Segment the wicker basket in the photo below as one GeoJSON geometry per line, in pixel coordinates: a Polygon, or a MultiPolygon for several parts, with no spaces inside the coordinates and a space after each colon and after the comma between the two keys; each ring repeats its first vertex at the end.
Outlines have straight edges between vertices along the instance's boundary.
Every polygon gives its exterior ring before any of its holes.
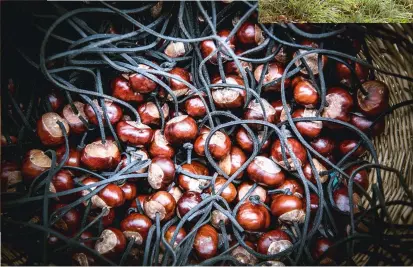
{"type": "MultiPolygon", "coordinates": [[[[381,164],[392,167],[402,172],[406,179],[407,184],[412,191],[413,187],[413,108],[410,106],[395,110],[391,115],[386,117],[386,127],[384,133],[373,140],[381,164]]],[[[413,76],[413,54],[409,52],[403,47],[377,37],[367,37],[367,41],[374,64],[378,68],[409,76],[413,76]]],[[[413,99],[413,83],[401,79],[380,74],[377,74],[377,79],[386,83],[390,89],[390,103],[391,105],[404,101],[413,99]]],[[[386,201],[399,200],[406,200],[404,193],[400,188],[400,183],[395,177],[393,173],[382,171],[384,193],[386,201]]],[[[407,224],[413,224],[413,215],[412,208],[401,206],[390,206],[389,211],[390,215],[394,223],[407,224]]],[[[405,44],[408,46],[413,46],[413,24],[384,24],[379,27],[381,27],[397,33],[407,38],[410,43],[405,44]]],[[[368,260],[368,256],[359,254],[354,259],[358,265],[365,265],[368,260]]],[[[412,258],[401,258],[406,266],[411,266],[413,263],[412,258]]],[[[371,172],[370,177],[371,182],[376,179],[375,172],[371,172]]],[[[405,232],[413,233],[412,230],[405,232]]]]}

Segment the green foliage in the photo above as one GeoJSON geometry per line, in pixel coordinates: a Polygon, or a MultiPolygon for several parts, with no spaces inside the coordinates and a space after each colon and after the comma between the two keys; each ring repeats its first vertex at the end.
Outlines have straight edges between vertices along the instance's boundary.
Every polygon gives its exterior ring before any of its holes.
{"type": "Polygon", "coordinates": [[[311,22],[318,23],[322,22],[337,23],[348,23],[352,22],[359,23],[402,23],[413,22],[413,0],[260,0],[259,6],[260,22],[276,22],[280,20],[281,16],[285,16],[288,21],[303,22],[311,22]]]}

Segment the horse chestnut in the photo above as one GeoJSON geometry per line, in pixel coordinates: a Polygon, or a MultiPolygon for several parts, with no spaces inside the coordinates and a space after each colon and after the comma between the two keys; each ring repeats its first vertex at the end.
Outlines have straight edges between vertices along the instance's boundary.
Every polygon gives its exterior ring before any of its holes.
{"type": "Polygon", "coordinates": [[[363,114],[370,117],[377,116],[384,112],[389,106],[389,90],[386,84],[380,81],[368,81],[364,83],[363,82],[362,87],[367,92],[366,96],[360,89],[357,92],[357,101],[358,107],[363,114]]]}
{"type": "Polygon", "coordinates": [[[51,159],[42,151],[37,149],[33,149],[29,151],[28,151],[25,156],[23,160],[22,167],[22,174],[26,181],[30,181],[30,182],[42,173],[51,167],[51,163],[52,163],[51,159]]]}
{"type": "MultiPolygon", "coordinates": [[[[203,57],[204,58],[208,57],[211,54],[215,52],[217,48],[220,44],[221,43],[217,42],[217,46],[213,40],[206,40],[201,42],[200,47],[201,53],[203,57]]],[[[217,34],[222,41],[223,42],[228,38],[230,31],[231,30],[224,29],[220,31],[217,34]]],[[[236,40],[235,36],[233,36],[227,40],[226,43],[230,48],[230,49],[234,50],[235,48],[235,44],[236,40]]],[[[218,52],[209,59],[209,62],[213,64],[218,64],[218,52]]],[[[220,54],[223,61],[224,63],[228,57],[223,53],[227,53],[228,52],[226,48],[222,45],[221,44],[221,49],[225,52],[220,54]]]]}
{"type": "Polygon", "coordinates": [[[192,191],[185,191],[177,203],[177,207],[176,212],[178,217],[181,218],[184,216],[196,206],[203,201],[200,193],[192,191]]]}
{"type": "Polygon", "coordinates": [[[169,184],[171,184],[174,179],[175,175],[175,165],[173,161],[169,158],[161,156],[154,158],[149,166],[148,175],[148,181],[151,187],[155,189],[166,189],[169,184]]]}
{"type": "Polygon", "coordinates": [[[76,108],[78,112],[77,114],[75,113],[70,104],[68,104],[63,108],[62,115],[63,117],[67,122],[69,126],[71,131],[77,134],[83,133],[87,130],[86,126],[80,118],[81,117],[85,120],[87,121],[87,117],[84,111],[84,107],[85,105],[81,102],[76,101],[72,103],[76,108]]]}
{"type": "MultiPolygon", "coordinates": [[[[316,53],[312,53],[303,57],[299,60],[295,60],[295,66],[300,67],[302,63],[301,64],[301,59],[304,59],[307,64],[313,75],[317,75],[320,71],[318,65],[318,59],[319,55],[316,53]]],[[[310,40],[305,40],[300,44],[304,46],[309,46],[315,49],[316,49],[320,48],[318,44],[310,40]]],[[[328,58],[324,55],[321,56],[322,60],[322,70],[326,66],[328,58]]],[[[308,71],[307,68],[303,67],[304,68],[301,68],[300,72],[305,75],[308,75],[308,71]]],[[[300,54],[302,54],[308,51],[303,49],[299,49],[300,54]]],[[[298,56],[297,52],[296,54],[295,52],[294,57],[298,56]]]]}
{"type": "MultiPolygon", "coordinates": [[[[264,108],[265,114],[265,120],[270,123],[274,123],[275,119],[276,112],[274,108],[267,102],[267,100],[260,98],[263,108],[261,106],[259,101],[257,100],[253,100],[248,104],[247,108],[244,113],[243,118],[246,120],[264,120],[264,114],[263,110],[264,108]]],[[[260,124],[248,124],[248,125],[251,129],[262,130],[264,126],[260,124]]]]}
{"type": "Polygon", "coordinates": [[[305,218],[305,212],[304,210],[305,206],[303,200],[293,195],[288,195],[281,194],[274,196],[271,205],[271,213],[278,218],[279,221],[285,223],[290,224],[294,222],[303,223],[305,218]]]}
{"type": "Polygon", "coordinates": [[[193,96],[186,100],[184,104],[184,109],[187,114],[192,117],[197,118],[202,118],[206,115],[207,109],[201,99],[206,99],[206,94],[203,92],[200,93],[201,97],[197,94],[193,94],[193,96]]]}
{"type": "MultiPolygon", "coordinates": [[[[245,102],[246,92],[243,88],[231,87],[212,87],[212,97],[214,103],[218,109],[234,109],[239,108],[243,106],[245,102]]],[[[234,75],[228,75],[224,78],[226,78],[226,83],[230,85],[232,84],[235,85],[244,86],[244,80],[238,76],[234,75]]],[[[212,80],[212,84],[221,84],[223,80],[219,77],[217,77],[212,80]]]]}
{"type": "MultiPolygon", "coordinates": [[[[228,153],[231,149],[231,141],[228,135],[220,131],[216,131],[210,139],[208,144],[208,148],[212,156],[216,159],[220,160],[224,158],[228,153]]],[[[207,138],[210,133],[209,129],[203,131],[197,138],[194,143],[194,152],[200,156],[205,156],[205,142],[207,138]]]]}
{"type": "MultiPolygon", "coordinates": [[[[316,183],[316,179],[309,162],[308,162],[304,165],[303,170],[304,176],[310,181],[314,183],[316,183]]],[[[327,168],[321,163],[316,159],[314,157],[312,160],[315,168],[317,171],[319,173],[327,171],[327,168]]],[[[321,184],[327,181],[328,179],[328,174],[324,174],[326,175],[319,176],[321,184]]]]}
{"type": "MultiPolygon", "coordinates": [[[[238,187],[238,191],[237,200],[238,202],[242,200],[249,190],[250,190],[254,183],[250,181],[243,181],[238,187]]],[[[269,199],[267,194],[267,190],[264,187],[258,186],[251,192],[250,196],[258,196],[261,202],[267,203],[269,199]]],[[[249,198],[247,198],[246,201],[249,201],[249,198]]]]}
{"type": "Polygon", "coordinates": [[[68,123],[65,118],[60,117],[57,113],[49,112],[42,115],[41,117],[37,122],[37,133],[41,141],[45,145],[57,145],[65,143],[64,135],[62,130],[57,122],[60,121],[63,125],[68,136],[71,130],[68,123]]]}
{"type": "Polygon", "coordinates": [[[138,147],[142,147],[145,146],[151,142],[153,137],[153,133],[152,129],[148,126],[144,124],[133,121],[121,121],[117,123],[116,130],[118,136],[121,141],[125,142],[130,145],[138,147]]]}
{"type": "MultiPolygon", "coordinates": [[[[285,70],[283,66],[277,62],[273,62],[268,64],[267,72],[265,74],[263,80],[263,90],[266,91],[271,91],[280,92],[281,88],[281,78],[285,70]],[[266,85],[266,84],[274,81],[279,79],[280,80],[276,83],[271,85],[266,85]]],[[[264,64],[257,66],[254,72],[254,77],[257,82],[259,82],[261,78],[264,66],[264,64]]],[[[284,82],[284,87],[287,88],[291,85],[291,81],[288,77],[284,82]]]]}
{"type": "Polygon", "coordinates": [[[133,91],[130,85],[128,80],[121,76],[118,76],[111,82],[112,96],[122,100],[125,101],[132,101],[140,103],[144,101],[144,96],[141,94],[135,91],[133,91]]]}
{"type": "Polygon", "coordinates": [[[257,245],[257,249],[259,253],[266,255],[270,255],[279,253],[293,246],[291,238],[283,231],[279,229],[275,229],[277,230],[272,230],[263,234],[259,239],[257,245]]]}
{"type": "MultiPolygon", "coordinates": [[[[128,79],[130,84],[131,88],[135,91],[142,94],[145,94],[153,92],[156,88],[157,87],[157,83],[151,79],[139,73],[135,73],[128,76],[123,76],[128,79]]],[[[138,67],[139,68],[143,70],[152,70],[153,68],[149,66],[143,64],[139,64],[138,67]]]]}
{"type": "Polygon", "coordinates": [[[254,231],[252,232],[259,231],[257,232],[263,231],[269,227],[270,223],[271,217],[269,212],[265,206],[261,204],[255,204],[251,202],[244,202],[239,208],[236,218],[237,222],[247,231],[254,231]]]}
{"type": "Polygon", "coordinates": [[[100,239],[96,242],[95,246],[95,250],[100,254],[105,256],[106,257],[112,258],[116,257],[122,253],[123,253],[126,247],[126,239],[123,234],[120,230],[112,227],[108,227],[110,228],[104,229],[100,235],[100,239]]]}
{"type": "Polygon", "coordinates": [[[196,123],[194,119],[186,115],[181,115],[170,120],[166,123],[165,130],[164,134],[167,141],[172,144],[176,145],[180,145],[186,142],[193,141],[196,137],[198,128],[196,123]]]}
{"type": "Polygon", "coordinates": [[[158,191],[153,194],[147,198],[145,200],[143,204],[144,209],[145,213],[150,219],[155,220],[157,213],[159,213],[159,217],[161,221],[166,221],[173,217],[175,213],[176,204],[175,200],[171,194],[165,191],[158,191]]]}
{"type": "MultiPolygon", "coordinates": [[[[107,115],[109,119],[109,123],[113,125],[115,124],[122,118],[123,114],[121,107],[117,104],[110,100],[105,99],[104,102],[105,107],[107,115]]],[[[89,121],[93,124],[98,125],[98,120],[95,112],[90,104],[86,104],[84,108],[84,111],[89,121]]],[[[106,124],[106,116],[104,116],[103,110],[98,101],[99,100],[94,99],[93,102],[98,112],[101,117],[104,124],[106,124]]]]}
{"type": "MultiPolygon", "coordinates": [[[[253,149],[253,140],[245,129],[246,128],[241,127],[236,131],[235,135],[235,139],[237,143],[242,149],[243,150],[248,153],[252,153],[253,149]]],[[[264,143],[260,151],[261,152],[266,151],[270,146],[270,138],[268,138],[264,143]]],[[[257,138],[259,142],[263,142],[262,141],[264,137],[264,133],[265,132],[262,131],[258,132],[257,138]]]]}
{"type": "MultiPolygon", "coordinates": [[[[230,152],[219,162],[219,166],[224,173],[229,176],[231,176],[246,162],[247,158],[243,151],[238,147],[236,146],[232,146],[230,152]]],[[[241,172],[235,179],[239,179],[243,176],[244,172],[241,172]]]]}
{"type": "MultiPolygon", "coordinates": [[[[295,155],[300,165],[303,166],[307,161],[306,151],[303,145],[296,139],[292,137],[288,137],[287,140],[286,145],[289,146],[292,151],[295,155]]],[[[280,139],[276,139],[271,148],[271,157],[276,163],[285,168],[286,167],[283,159],[281,147],[281,143],[280,139]]],[[[295,166],[290,155],[287,148],[285,148],[285,151],[288,164],[289,163],[292,170],[295,170],[297,166],[295,166]]]]}
{"type": "MultiPolygon", "coordinates": [[[[189,89],[187,85],[186,85],[182,82],[174,78],[170,77],[168,77],[169,84],[171,89],[177,98],[178,97],[184,95],[188,92],[189,89]]],[[[189,83],[191,82],[191,76],[189,72],[185,69],[178,67],[176,67],[169,71],[169,73],[189,83]]],[[[172,96],[168,96],[168,100],[172,100],[172,96]]]]}
{"type": "Polygon", "coordinates": [[[239,42],[245,45],[259,45],[264,42],[265,39],[262,31],[258,24],[255,24],[251,22],[247,21],[241,25],[241,26],[237,32],[236,35],[239,42]]]}
{"type": "Polygon", "coordinates": [[[217,254],[218,249],[218,245],[219,239],[217,231],[211,226],[207,224],[202,226],[201,226],[196,233],[194,242],[193,247],[198,257],[202,259],[207,259],[211,258],[217,254]]]}
{"type": "Polygon", "coordinates": [[[323,156],[327,156],[331,154],[334,150],[336,145],[334,140],[328,136],[320,136],[318,137],[317,137],[310,142],[311,147],[323,156]]]}
{"type": "Polygon", "coordinates": [[[151,144],[150,142],[149,150],[148,150],[151,157],[164,156],[162,157],[172,158],[175,154],[175,149],[169,144],[164,135],[160,130],[155,130],[151,144]]]}
{"type": "MultiPolygon", "coordinates": [[[[297,129],[304,137],[313,138],[317,137],[321,132],[323,125],[321,121],[305,121],[301,122],[296,122],[296,125],[297,129]]],[[[292,115],[293,118],[301,118],[316,117],[318,112],[314,109],[310,109],[304,108],[306,109],[299,108],[294,111],[292,115]]]]}
{"type": "MultiPolygon", "coordinates": [[[[322,117],[329,118],[339,120],[346,122],[350,121],[349,112],[353,106],[353,99],[351,95],[345,89],[338,87],[334,87],[327,90],[326,100],[327,104],[322,113],[322,117]]],[[[333,129],[336,129],[342,127],[338,124],[334,123],[325,123],[326,126],[333,129]]]]}
{"type": "Polygon", "coordinates": [[[283,183],[285,178],[285,175],[279,166],[275,162],[268,158],[263,156],[258,156],[247,166],[247,174],[250,179],[258,183],[258,184],[270,187],[275,187],[283,183]]]}
{"type": "MultiPolygon", "coordinates": [[[[203,187],[207,185],[208,184],[208,180],[202,179],[198,179],[192,178],[184,174],[180,174],[178,177],[178,183],[181,188],[186,191],[193,191],[201,193],[203,191],[203,187]]],[[[191,164],[184,164],[181,166],[184,171],[191,173],[195,175],[202,175],[206,176],[210,174],[207,167],[201,163],[200,163],[196,161],[192,161],[191,164]]]]}
{"type": "Polygon", "coordinates": [[[319,95],[315,88],[310,81],[306,80],[305,80],[298,82],[294,87],[293,92],[293,96],[296,103],[303,106],[307,108],[314,108],[317,104],[319,100],[319,95]]]}
{"type": "Polygon", "coordinates": [[[99,170],[99,171],[103,170],[112,169],[116,167],[120,162],[121,157],[120,152],[115,142],[111,140],[107,140],[104,144],[101,139],[89,144],[83,149],[81,157],[81,161],[84,165],[90,169],[95,170],[99,170]]]}
{"type": "Polygon", "coordinates": [[[152,221],[145,215],[136,213],[132,213],[123,219],[120,224],[120,229],[123,233],[124,236],[128,239],[133,239],[135,242],[135,244],[140,245],[144,243],[147,237],[149,230],[152,225],[152,221]]]}
{"type": "MultiPolygon", "coordinates": [[[[149,102],[145,102],[138,106],[137,110],[143,124],[154,126],[159,126],[161,122],[160,118],[160,114],[158,109],[155,103],[151,102],[147,101],[149,102]]],[[[169,115],[169,107],[165,102],[165,104],[161,106],[161,110],[166,121],[169,115]]]]}
{"type": "MultiPolygon", "coordinates": [[[[235,199],[237,195],[237,190],[233,183],[229,183],[225,188],[220,195],[222,197],[229,203],[232,203],[235,199]]],[[[215,181],[215,193],[217,193],[223,186],[227,181],[225,178],[218,176],[215,181]]],[[[212,191],[212,189],[210,187],[207,191],[207,193],[211,193],[212,191]]]]}

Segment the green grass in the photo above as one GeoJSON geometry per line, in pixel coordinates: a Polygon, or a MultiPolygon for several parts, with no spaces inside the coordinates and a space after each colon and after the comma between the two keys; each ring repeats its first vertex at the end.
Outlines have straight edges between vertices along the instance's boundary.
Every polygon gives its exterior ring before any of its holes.
{"type": "Polygon", "coordinates": [[[260,22],[265,23],[276,22],[280,20],[280,16],[285,16],[288,21],[322,23],[320,22],[339,23],[348,23],[352,22],[359,23],[404,23],[413,22],[413,0],[259,0],[259,10],[260,22]]]}

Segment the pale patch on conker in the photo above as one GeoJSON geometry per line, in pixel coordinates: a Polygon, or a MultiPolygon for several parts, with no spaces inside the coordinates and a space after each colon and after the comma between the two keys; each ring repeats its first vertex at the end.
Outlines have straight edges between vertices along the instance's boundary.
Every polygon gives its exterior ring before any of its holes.
{"type": "Polygon", "coordinates": [[[200,187],[204,187],[209,184],[208,180],[202,179],[197,179],[189,177],[187,178],[191,179],[188,181],[188,186],[189,190],[187,191],[194,191],[200,193],[202,193],[203,189],[200,187]]]}
{"type": "Polygon", "coordinates": [[[347,101],[340,96],[341,95],[334,94],[328,94],[326,97],[326,101],[329,105],[325,107],[323,111],[322,116],[328,118],[336,118],[340,116],[343,112],[343,104],[347,101]]]}
{"type": "Polygon", "coordinates": [[[293,246],[293,245],[290,241],[286,240],[279,240],[271,243],[268,249],[268,255],[271,255],[279,253],[293,246]]]}
{"type": "Polygon", "coordinates": [[[281,222],[290,224],[294,222],[301,223],[303,223],[305,219],[305,214],[304,210],[300,209],[296,209],[285,213],[280,216],[279,216],[278,220],[281,222]]]}
{"type": "MultiPolygon", "coordinates": [[[[284,108],[282,108],[280,115],[280,122],[286,121],[287,120],[287,116],[286,112],[284,108]]],[[[287,104],[289,112],[290,112],[291,108],[290,109],[290,105],[287,104]]]]}
{"type": "Polygon", "coordinates": [[[112,157],[118,153],[120,153],[119,152],[118,148],[114,142],[110,140],[106,140],[106,143],[104,144],[100,141],[96,141],[90,144],[89,144],[85,147],[85,151],[88,156],[94,157],[105,158],[108,156],[112,157]]]}
{"type": "Polygon", "coordinates": [[[164,173],[162,169],[158,164],[154,163],[153,163],[149,166],[148,175],[148,181],[151,187],[155,189],[160,189],[162,185],[162,182],[164,177],[164,173]]]}
{"type": "Polygon", "coordinates": [[[221,89],[216,89],[212,91],[212,96],[215,102],[223,104],[231,103],[235,101],[240,95],[240,92],[237,90],[229,88],[225,88],[221,89]]]}
{"type": "MultiPolygon", "coordinates": [[[[265,202],[266,200],[267,194],[266,190],[262,187],[261,186],[257,186],[250,195],[251,196],[258,196],[260,197],[260,201],[265,202]]],[[[238,197],[240,201],[246,194],[250,189],[253,186],[244,186],[240,188],[238,192],[238,197]]]]}
{"type": "Polygon", "coordinates": [[[12,171],[8,172],[8,186],[11,186],[21,182],[22,180],[22,173],[19,171],[12,171]]]}
{"type": "Polygon", "coordinates": [[[160,115],[158,110],[156,106],[153,102],[147,102],[145,106],[146,108],[145,107],[145,112],[147,112],[151,117],[156,118],[160,118],[160,115]]]}
{"type": "Polygon", "coordinates": [[[134,240],[135,244],[140,245],[143,243],[143,239],[141,235],[137,232],[133,231],[123,231],[124,236],[128,239],[130,239],[134,240]]]}
{"type": "Polygon", "coordinates": [[[50,168],[51,166],[51,160],[44,152],[40,150],[35,149],[31,151],[30,156],[30,161],[35,165],[44,168],[50,168]]]}
{"type": "Polygon", "coordinates": [[[154,135],[154,139],[155,141],[158,145],[159,146],[168,146],[169,144],[169,143],[166,139],[164,135],[162,134],[160,130],[156,130],[154,135]]]}
{"type": "Polygon", "coordinates": [[[255,41],[257,45],[259,45],[263,43],[265,39],[263,33],[263,32],[259,26],[260,25],[255,24],[254,26],[255,30],[255,41]]]}
{"type": "Polygon", "coordinates": [[[72,260],[79,266],[90,266],[89,263],[87,256],[83,253],[75,253],[74,255],[73,253],[72,260]]]}
{"type": "MultiPolygon", "coordinates": [[[[183,88],[185,89],[174,90],[172,91],[175,96],[178,97],[185,95],[188,91],[188,88],[183,88]]],[[[168,101],[172,101],[173,99],[173,97],[169,94],[168,93],[167,99],[168,101]]]]}
{"type": "Polygon", "coordinates": [[[150,9],[151,15],[154,18],[158,18],[160,15],[162,11],[163,5],[163,1],[158,1],[157,4],[156,4],[150,9]]]}
{"type": "MultiPolygon", "coordinates": [[[[275,110],[268,102],[268,101],[262,98],[260,99],[264,108],[264,110],[266,114],[266,116],[270,116],[275,115],[276,111],[275,110]]],[[[259,113],[263,114],[263,110],[258,100],[254,100],[249,103],[248,108],[258,113],[259,113]]]]}
{"type": "Polygon", "coordinates": [[[117,243],[117,238],[116,234],[112,231],[108,229],[105,229],[101,234],[100,236],[101,240],[100,238],[97,242],[96,240],[95,249],[96,251],[101,254],[105,254],[109,252],[113,249],[114,249],[117,243]]]}
{"type": "Polygon", "coordinates": [[[176,123],[178,123],[184,120],[189,116],[187,115],[182,115],[178,116],[170,120],[166,123],[166,125],[176,123]]]}
{"type": "MultiPolygon", "coordinates": [[[[318,54],[314,54],[308,54],[301,58],[305,60],[309,67],[309,68],[313,73],[315,75],[319,73],[318,64],[318,54]]],[[[306,68],[304,66],[301,70],[302,73],[307,74],[308,74],[308,72],[306,68]]],[[[298,61],[295,61],[296,66],[300,66],[301,64],[301,60],[296,60],[298,61]]],[[[299,49],[299,51],[300,55],[306,52],[307,52],[307,50],[299,49]]],[[[323,64],[322,65],[323,67],[323,64]]]]}
{"type": "Polygon", "coordinates": [[[257,156],[254,160],[253,162],[262,170],[270,174],[276,174],[282,171],[281,170],[281,169],[275,162],[268,158],[261,156],[257,156]]]}
{"type": "Polygon", "coordinates": [[[178,201],[181,197],[183,193],[182,192],[178,187],[174,186],[167,192],[170,193],[172,195],[176,202],[178,202],[178,201]]]}
{"type": "Polygon", "coordinates": [[[168,57],[175,58],[180,57],[184,55],[186,51],[185,52],[185,47],[183,42],[172,42],[165,48],[164,52],[168,57]]]}
{"type": "Polygon", "coordinates": [[[222,220],[224,224],[227,225],[229,221],[229,219],[225,214],[218,210],[214,210],[211,215],[211,223],[215,228],[220,229],[220,223],[222,220]]]}
{"type": "Polygon", "coordinates": [[[139,123],[135,121],[126,121],[126,123],[133,127],[140,129],[152,129],[149,126],[142,123],[139,123]]]}
{"type": "Polygon", "coordinates": [[[74,105],[78,111],[78,114],[76,115],[72,108],[69,104],[64,107],[63,111],[63,115],[70,123],[75,124],[82,123],[82,122],[79,117],[83,117],[86,121],[87,119],[86,115],[84,111],[84,107],[85,105],[83,103],[76,101],[72,103],[74,104],[74,105]]]}
{"type": "MultiPolygon", "coordinates": [[[[226,135],[223,133],[219,131],[218,131],[214,133],[210,140],[209,145],[220,145],[224,143],[226,139],[226,135]]],[[[207,134],[206,135],[207,137],[207,134]]]]}
{"type": "Polygon", "coordinates": [[[156,201],[150,200],[144,202],[144,209],[146,214],[150,219],[155,220],[156,218],[156,213],[159,213],[160,220],[164,219],[166,214],[166,211],[164,206],[158,202],[156,201]]]}
{"type": "Polygon", "coordinates": [[[62,137],[63,133],[60,127],[57,123],[58,121],[62,122],[66,131],[68,134],[70,129],[66,119],[62,118],[59,114],[51,112],[49,112],[42,115],[42,123],[45,129],[47,129],[50,134],[54,137],[62,137]]]}
{"type": "Polygon", "coordinates": [[[92,206],[94,207],[101,208],[109,208],[109,207],[105,201],[103,199],[96,195],[95,195],[91,197],[92,206]]]}
{"type": "MultiPolygon", "coordinates": [[[[311,109],[305,108],[302,114],[303,119],[304,118],[311,117],[316,117],[317,113],[318,112],[314,109],[311,109]]],[[[311,121],[313,127],[322,128],[322,121],[311,121]]]]}
{"type": "MultiPolygon", "coordinates": [[[[318,159],[313,158],[313,162],[314,166],[318,173],[327,171],[326,167],[317,160],[318,159]]],[[[320,179],[321,183],[325,183],[328,179],[328,174],[324,174],[326,175],[320,176],[320,179]]]]}
{"type": "Polygon", "coordinates": [[[54,194],[55,193],[57,192],[55,186],[54,187],[53,183],[50,183],[49,187],[49,191],[54,194]]]}
{"type": "Polygon", "coordinates": [[[231,256],[232,256],[238,261],[243,264],[250,265],[255,265],[258,263],[258,259],[253,255],[247,251],[244,247],[240,246],[238,246],[231,252],[231,256]]]}
{"type": "MultiPolygon", "coordinates": [[[[135,161],[139,159],[142,161],[147,160],[149,158],[147,153],[145,151],[141,150],[137,150],[132,152],[131,153],[131,162],[135,161]]],[[[138,173],[144,173],[148,169],[147,167],[142,169],[141,169],[135,172],[138,173]]]]}

